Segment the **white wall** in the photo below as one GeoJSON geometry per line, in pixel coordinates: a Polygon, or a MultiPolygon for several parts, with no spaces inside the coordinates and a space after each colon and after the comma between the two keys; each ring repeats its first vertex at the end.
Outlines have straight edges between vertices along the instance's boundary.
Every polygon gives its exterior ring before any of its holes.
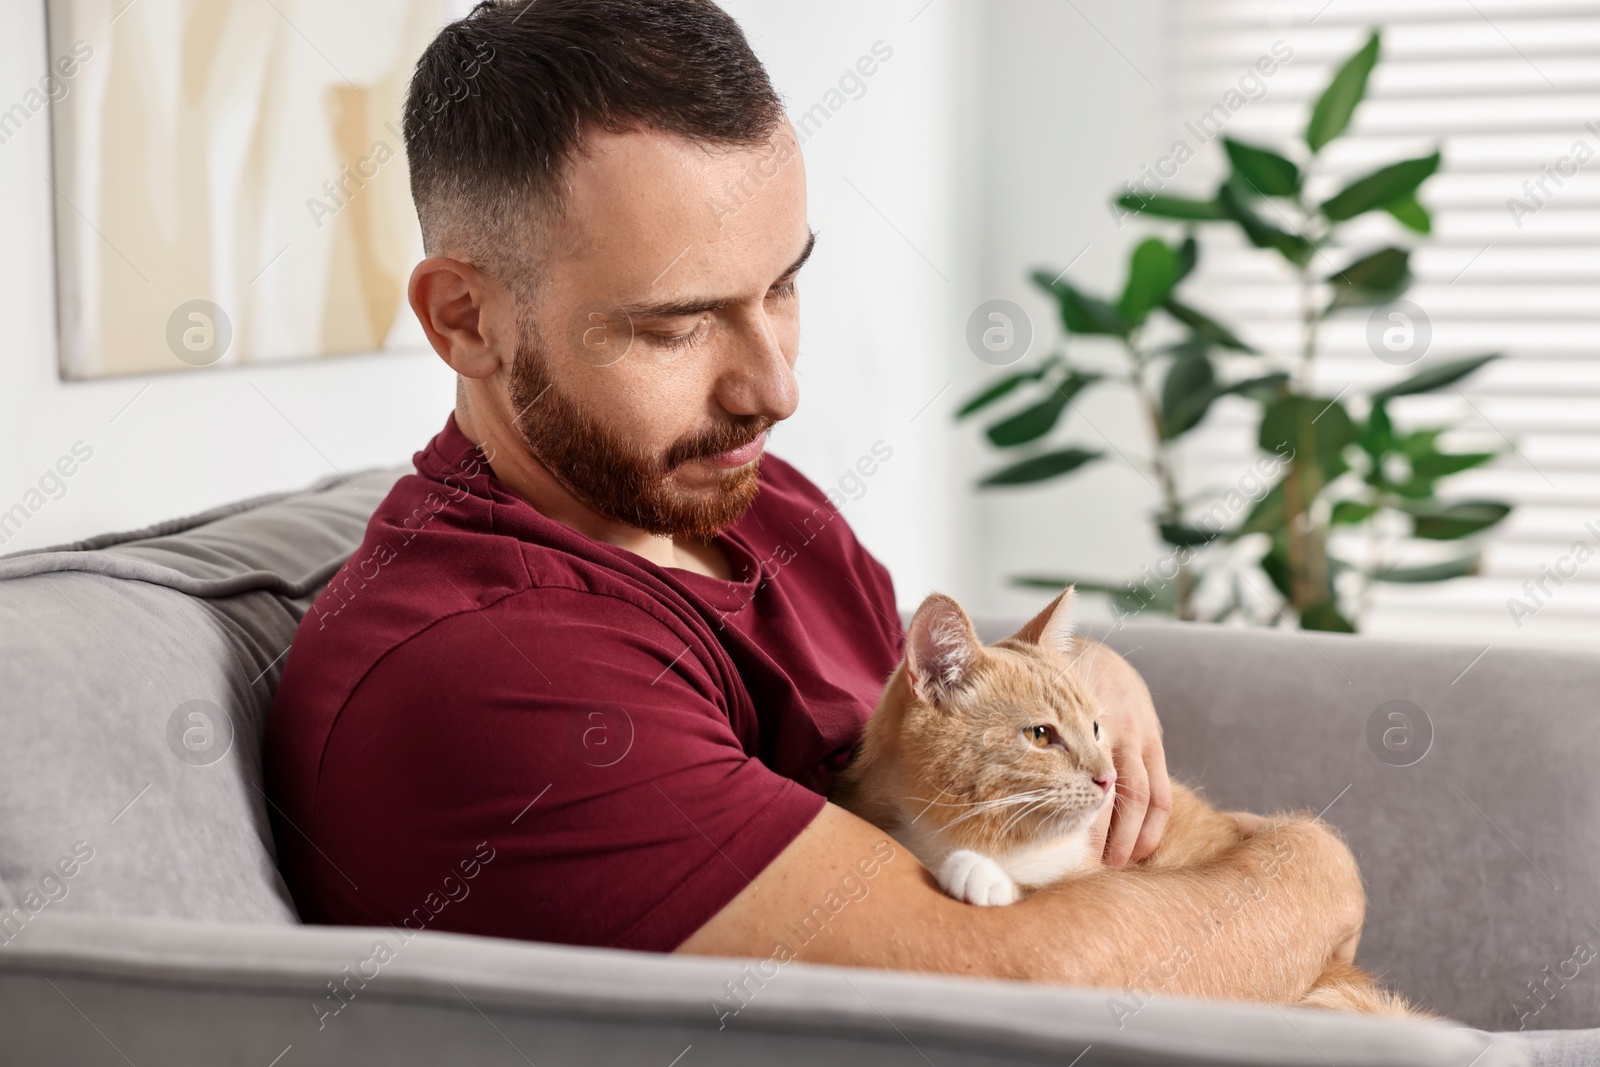
{"type": "MultiPolygon", "coordinates": [[[[980,205],[985,247],[984,296],[1011,299],[1030,312],[1035,330],[1034,352],[1043,355],[1061,334],[1056,309],[1026,277],[1033,267],[1067,268],[1074,283],[1093,292],[1115,295],[1123,282],[1134,225],[1118,228],[1107,206],[1113,192],[1171,144],[1163,0],[1007,0],[984,5],[988,36],[984,141],[977,149],[986,161],[986,187],[980,205]]],[[[990,491],[980,496],[979,554],[972,561],[979,610],[1019,612],[1041,607],[1050,594],[1015,590],[1006,583],[1011,574],[1072,572],[1073,578],[1133,578],[1142,564],[1161,555],[1144,513],[1158,500],[1152,485],[1118,456],[1118,449],[1135,459],[1145,453],[1146,434],[1126,390],[1107,386],[1079,394],[1080,414],[1068,410],[1066,442],[1109,453],[1110,459],[1039,487],[990,491]]],[[[985,471],[1001,465],[975,425],[959,434],[960,449],[982,458],[985,471]]],[[[1088,342],[1074,345],[1074,360],[1119,366],[1117,351],[1088,342]]],[[[969,383],[990,379],[995,373],[969,357],[969,383]]],[[[1095,615],[1093,597],[1083,611],[1095,615]]]]}
{"type": "MultiPolygon", "coordinates": [[[[981,73],[977,8],[957,0],[916,0],[868,5],[836,0],[798,6],[742,0],[730,4],[793,110],[807,110],[880,40],[894,53],[807,143],[812,223],[822,236],[804,283],[801,412],[775,435],[772,448],[825,487],[837,486],[880,439],[895,451],[844,510],[868,546],[890,565],[904,602],[936,586],[964,596],[976,592],[961,566],[971,557],[970,522],[955,509],[964,469],[947,430],[956,374],[964,365],[960,339],[979,264],[968,206],[978,195],[975,130],[981,73]]],[[[14,551],[145,524],[258,493],[299,486],[337,470],[406,462],[443,423],[453,401],[453,378],[433,354],[362,356],[293,364],[66,383],[57,377],[48,115],[41,113],[0,149],[0,313],[9,341],[0,363],[0,511],[19,501],[78,440],[94,454],[0,551],[14,551]]],[[[38,81],[47,62],[42,0],[0,0],[0,108],[7,107],[38,81]]]]}

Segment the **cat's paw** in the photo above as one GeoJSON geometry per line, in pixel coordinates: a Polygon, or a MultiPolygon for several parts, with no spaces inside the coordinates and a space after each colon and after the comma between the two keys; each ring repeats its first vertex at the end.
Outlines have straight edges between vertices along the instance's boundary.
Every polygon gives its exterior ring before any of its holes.
{"type": "Polygon", "coordinates": [[[1018,889],[1010,876],[994,860],[975,851],[962,849],[951,853],[939,868],[937,879],[942,889],[951,897],[979,906],[1004,906],[1012,904],[1018,899],[1018,889]]]}

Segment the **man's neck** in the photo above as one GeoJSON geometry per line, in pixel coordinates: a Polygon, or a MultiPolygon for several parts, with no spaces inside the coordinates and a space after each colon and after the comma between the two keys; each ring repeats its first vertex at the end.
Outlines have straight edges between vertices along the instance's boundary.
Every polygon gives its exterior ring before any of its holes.
{"type": "Polygon", "coordinates": [[[595,541],[620,547],[662,567],[681,569],[724,580],[731,578],[731,568],[721,547],[715,543],[684,541],[650,533],[601,515],[581,503],[529,453],[521,435],[495,412],[484,415],[463,398],[458,401],[455,413],[458,429],[482,451],[497,479],[541,514],[595,541]]]}

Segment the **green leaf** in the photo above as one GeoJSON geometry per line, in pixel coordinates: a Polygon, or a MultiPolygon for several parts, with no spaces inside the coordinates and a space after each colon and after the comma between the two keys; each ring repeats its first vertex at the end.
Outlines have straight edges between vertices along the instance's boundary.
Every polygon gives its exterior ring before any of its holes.
{"type": "Polygon", "coordinates": [[[1039,380],[1048,369],[1048,365],[1033,369],[1014,373],[1001,378],[987,386],[961,406],[955,414],[955,420],[959,421],[1003,398],[1025,383],[1039,380]]]}
{"type": "Polygon", "coordinates": [[[1197,547],[1210,543],[1222,535],[1222,531],[1199,527],[1186,523],[1160,522],[1157,527],[1161,537],[1166,543],[1175,547],[1197,547]]]}
{"type": "Polygon", "coordinates": [[[1143,324],[1151,310],[1159,306],[1167,299],[1178,279],[1179,261],[1177,252],[1159,238],[1148,238],[1140,243],[1131,254],[1129,272],[1125,288],[1117,304],[1117,310],[1124,321],[1135,327],[1143,324]]]}
{"type": "Polygon", "coordinates": [[[1427,452],[1413,458],[1411,462],[1413,476],[1434,480],[1481,466],[1492,461],[1500,456],[1499,452],[1454,453],[1427,452]]]}
{"type": "Polygon", "coordinates": [[[1044,575],[1025,574],[1012,576],[1009,580],[1012,585],[1025,588],[1042,589],[1059,592],[1070,585],[1082,593],[1118,594],[1126,592],[1129,587],[1128,582],[1113,582],[1044,575]]]}
{"type": "Polygon", "coordinates": [[[1164,440],[1174,438],[1194,427],[1203,419],[1216,395],[1214,367],[1209,357],[1203,353],[1188,353],[1173,360],[1163,383],[1161,398],[1161,435],[1164,440]]]}
{"type": "Polygon", "coordinates": [[[1395,163],[1357,180],[1321,205],[1321,214],[1333,221],[1344,221],[1402,199],[1413,198],[1419,185],[1437,171],[1441,161],[1441,154],[1436,151],[1429,156],[1395,163]]]}
{"type": "Polygon", "coordinates": [[[1017,587],[1058,592],[1068,585],[1073,585],[1078,593],[1106,594],[1124,614],[1141,612],[1150,609],[1169,614],[1176,610],[1176,596],[1173,583],[1157,579],[1136,583],[1132,581],[1117,582],[1042,575],[1025,574],[1011,577],[1009,582],[1017,587]]]}
{"type": "Polygon", "coordinates": [[[1364,46],[1341,66],[1314,106],[1305,135],[1306,143],[1313,153],[1320,152],[1323,147],[1344,132],[1348,126],[1355,109],[1365,95],[1369,76],[1379,57],[1380,35],[1374,31],[1364,46]]]}
{"type": "Polygon", "coordinates": [[[1214,200],[1202,200],[1180,197],[1158,195],[1145,198],[1134,193],[1117,198],[1116,203],[1127,210],[1165,218],[1199,221],[1226,220],[1231,216],[1214,200]]]}
{"type": "Polygon", "coordinates": [[[1088,374],[1074,370],[1063,380],[1055,384],[1048,396],[1024,409],[990,426],[986,432],[991,443],[1000,448],[1014,447],[1040,438],[1054,428],[1062,412],[1074,396],[1085,387],[1101,377],[1097,374],[1088,374]]]}
{"type": "Polygon", "coordinates": [[[1104,453],[1074,448],[1067,448],[1026,459],[1001,469],[987,476],[978,483],[981,488],[1028,484],[1048,480],[1070,472],[1087,463],[1103,457],[1104,453]]]}
{"type": "MultiPolygon", "coordinates": [[[[1314,460],[1325,484],[1347,468],[1342,457],[1343,448],[1356,440],[1356,430],[1348,413],[1338,401],[1293,394],[1276,399],[1263,414],[1258,442],[1263,450],[1281,454],[1287,449],[1293,449],[1298,466],[1304,469],[1307,460],[1314,460]]],[[[1308,507],[1312,498],[1308,495],[1303,504],[1308,507]]]]}
{"type": "Polygon", "coordinates": [[[1329,521],[1331,525],[1360,525],[1372,517],[1379,510],[1377,506],[1348,500],[1337,502],[1333,507],[1329,521]]]}
{"type": "Polygon", "coordinates": [[[1194,270],[1198,263],[1199,251],[1197,242],[1193,234],[1188,234],[1182,243],[1178,251],[1177,260],[1177,276],[1175,282],[1180,282],[1194,270]]]}
{"type": "Polygon", "coordinates": [[[1479,574],[1481,563],[1481,553],[1474,553],[1468,556],[1436,564],[1405,567],[1399,566],[1383,568],[1372,573],[1375,580],[1393,583],[1430,583],[1479,574]]]}
{"type": "Polygon", "coordinates": [[[1281,536],[1282,530],[1276,532],[1271,545],[1258,564],[1277,590],[1286,599],[1292,599],[1290,575],[1286,539],[1281,536]]]}
{"type": "Polygon", "coordinates": [[[1292,197],[1300,191],[1302,174],[1295,163],[1273,151],[1224,137],[1224,145],[1232,166],[1233,174],[1261,196],[1292,197]]]}
{"type": "Polygon", "coordinates": [[[1070,333],[1127,337],[1130,327],[1117,310],[1107,302],[1080,292],[1069,283],[1043,271],[1035,271],[1032,276],[1036,283],[1054,295],[1058,303],[1064,328],[1070,333]]]}
{"type": "Polygon", "coordinates": [[[1221,389],[1219,395],[1235,394],[1263,403],[1270,403],[1280,395],[1290,376],[1286,373],[1275,372],[1270,374],[1250,378],[1235,382],[1221,389]]]}
{"type": "Polygon", "coordinates": [[[1437,450],[1437,440],[1448,431],[1449,427],[1436,427],[1412,432],[1397,439],[1399,451],[1410,460],[1437,450]]]}
{"type": "Polygon", "coordinates": [[[1403,225],[1417,233],[1425,235],[1431,233],[1432,225],[1431,215],[1413,194],[1385,204],[1384,209],[1403,225]]]}
{"type": "Polygon", "coordinates": [[[1406,510],[1419,505],[1426,507],[1431,505],[1435,487],[1433,480],[1413,477],[1401,484],[1388,484],[1384,486],[1406,500],[1396,501],[1396,506],[1406,510]]]}
{"type": "Polygon", "coordinates": [[[1315,246],[1302,236],[1285,231],[1262,220],[1247,203],[1233,183],[1225,183],[1219,190],[1219,198],[1252,244],[1259,248],[1275,249],[1296,266],[1304,266],[1315,253],[1315,246]]]}
{"type": "Polygon", "coordinates": [[[1175,614],[1177,607],[1176,582],[1155,578],[1136,584],[1130,584],[1125,592],[1112,594],[1110,599],[1114,609],[1125,615],[1139,614],[1146,611],[1153,611],[1160,614],[1175,614]]]}
{"type": "Polygon", "coordinates": [[[1357,443],[1376,462],[1395,445],[1392,423],[1383,400],[1377,400],[1372,405],[1366,425],[1362,427],[1357,443]]]}
{"type": "Polygon", "coordinates": [[[1469,375],[1487,363],[1500,357],[1497,352],[1443,363],[1426,369],[1406,379],[1371,394],[1373,401],[1380,401],[1402,396],[1431,391],[1447,386],[1469,375]]]}
{"type": "Polygon", "coordinates": [[[1231,331],[1207,315],[1169,296],[1162,307],[1176,319],[1186,325],[1206,342],[1236,351],[1254,354],[1256,350],[1243,342],[1231,331]]]}
{"type": "Polygon", "coordinates": [[[1303,630],[1350,633],[1356,633],[1355,625],[1344,617],[1332,601],[1324,601],[1306,608],[1300,615],[1300,626],[1303,630]]]}
{"type": "Polygon", "coordinates": [[[1413,516],[1413,536],[1433,540],[1454,540],[1473,535],[1499,523],[1509,515],[1512,509],[1510,505],[1494,501],[1466,501],[1437,507],[1427,514],[1413,516]]]}
{"type": "Polygon", "coordinates": [[[1331,308],[1386,303],[1398,297],[1410,285],[1409,251],[1391,246],[1370,254],[1356,261],[1327,279],[1335,288],[1331,308]]]}
{"type": "Polygon", "coordinates": [[[1230,535],[1230,539],[1236,539],[1248,534],[1273,532],[1281,528],[1285,522],[1286,508],[1284,497],[1284,483],[1290,475],[1286,474],[1254,506],[1241,525],[1230,535]]]}

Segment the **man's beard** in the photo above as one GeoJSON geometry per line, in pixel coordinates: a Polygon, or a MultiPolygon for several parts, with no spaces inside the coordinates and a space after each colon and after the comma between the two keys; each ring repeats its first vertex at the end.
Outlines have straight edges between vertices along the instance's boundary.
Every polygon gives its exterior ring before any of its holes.
{"type": "Polygon", "coordinates": [[[758,493],[760,460],[719,474],[713,488],[682,490],[671,481],[671,474],[690,460],[718,455],[750,442],[774,424],[764,416],[729,416],[713,428],[683,437],[657,456],[612,433],[551,382],[535,333],[524,329],[512,370],[508,396],[516,411],[516,427],[534,458],[579,502],[601,515],[659,536],[707,542],[740,518],[758,493]]]}

